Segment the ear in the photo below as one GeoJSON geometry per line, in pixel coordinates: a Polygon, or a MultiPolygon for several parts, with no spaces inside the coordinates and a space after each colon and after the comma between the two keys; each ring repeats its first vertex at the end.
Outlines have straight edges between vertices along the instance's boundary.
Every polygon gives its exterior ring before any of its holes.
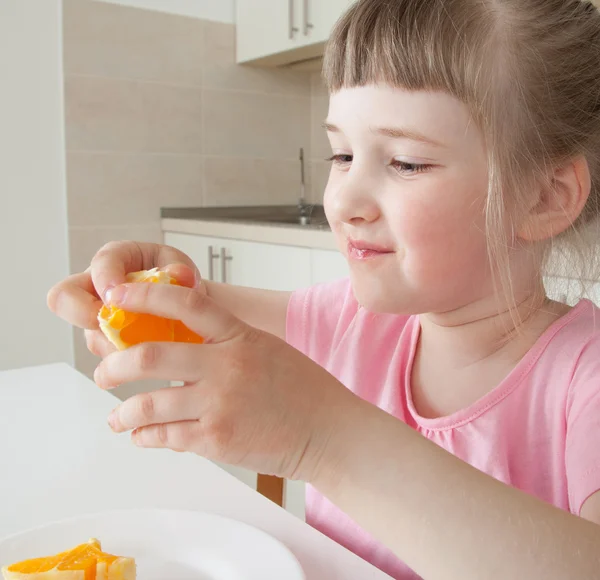
{"type": "Polygon", "coordinates": [[[548,239],[557,235],[569,228],[576,220],[585,206],[591,190],[591,180],[589,168],[587,161],[582,155],[560,166],[555,168],[548,181],[540,186],[531,208],[525,217],[518,232],[518,237],[523,240],[532,242],[548,239]]]}

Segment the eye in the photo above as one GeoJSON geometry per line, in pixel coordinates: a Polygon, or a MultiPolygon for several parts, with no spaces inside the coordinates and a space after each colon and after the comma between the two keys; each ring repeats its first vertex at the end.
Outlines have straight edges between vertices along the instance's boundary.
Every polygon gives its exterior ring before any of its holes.
{"type": "Polygon", "coordinates": [[[353,155],[349,154],[336,154],[325,160],[332,162],[336,165],[343,166],[347,166],[351,164],[353,159],[353,155]]]}
{"type": "Polygon", "coordinates": [[[399,173],[407,174],[409,175],[413,174],[417,174],[425,172],[429,170],[433,167],[431,164],[426,164],[410,163],[398,160],[393,160],[391,164],[399,173]]]}

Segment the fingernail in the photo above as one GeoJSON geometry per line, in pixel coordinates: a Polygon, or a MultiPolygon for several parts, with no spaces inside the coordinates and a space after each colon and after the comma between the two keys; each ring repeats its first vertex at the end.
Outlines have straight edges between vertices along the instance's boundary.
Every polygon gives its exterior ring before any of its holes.
{"type": "Polygon", "coordinates": [[[135,445],[139,447],[143,447],[145,446],[142,438],[139,431],[137,430],[136,430],[132,432],[132,441],[135,445]]]}
{"type": "Polygon", "coordinates": [[[105,294],[106,299],[110,304],[119,305],[125,302],[127,292],[127,288],[123,286],[117,286],[117,287],[109,289],[105,294]]]}
{"type": "Polygon", "coordinates": [[[105,304],[109,304],[111,299],[111,294],[114,287],[115,286],[109,285],[105,290],[103,296],[103,300],[105,304]]]}
{"type": "Polygon", "coordinates": [[[116,409],[111,412],[111,413],[108,418],[108,423],[111,428],[114,432],[118,431],[120,426],[118,416],[117,409],[116,409]]]}

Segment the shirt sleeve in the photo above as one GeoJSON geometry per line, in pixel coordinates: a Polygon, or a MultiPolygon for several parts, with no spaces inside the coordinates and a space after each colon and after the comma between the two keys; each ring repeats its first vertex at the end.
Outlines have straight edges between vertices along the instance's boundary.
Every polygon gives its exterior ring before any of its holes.
{"type": "Polygon", "coordinates": [[[358,305],[353,295],[350,282],[347,278],[335,282],[317,285],[293,292],[288,305],[286,323],[286,339],[289,344],[306,355],[320,365],[325,366],[335,345],[351,324],[358,310],[358,305]]]}
{"type": "Polygon", "coordinates": [[[596,339],[586,345],[582,352],[571,383],[567,403],[566,428],[566,446],[565,455],[570,511],[578,516],[583,505],[590,496],[600,490],[600,340],[596,339]]]}

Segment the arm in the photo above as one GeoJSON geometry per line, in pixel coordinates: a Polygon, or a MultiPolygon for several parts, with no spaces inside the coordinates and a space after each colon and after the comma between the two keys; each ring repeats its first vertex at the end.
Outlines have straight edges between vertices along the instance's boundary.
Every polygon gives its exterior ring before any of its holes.
{"type": "Polygon", "coordinates": [[[286,336],[286,318],[288,304],[291,296],[291,292],[274,291],[236,286],[208,281],[204,281],[209,296],[218,304],[249,325],[272,334],[284,340],[286,336]]]}
{"type": "MultiPolygon", "coordinates": [[[[383,411],[361,402],[354,413],[346,413],[345,423],[322,459],[313,479],[313,484],[332,501],[385,544],[426,580],[505,580],[509,578],[535,580],[591,579],[600,577],[600,526],[560,510],[496,480],[461,461],[383,411]]],[[[583,513],[598,520],[600,500],[593,496],[584,506],[583,513]]]]}

